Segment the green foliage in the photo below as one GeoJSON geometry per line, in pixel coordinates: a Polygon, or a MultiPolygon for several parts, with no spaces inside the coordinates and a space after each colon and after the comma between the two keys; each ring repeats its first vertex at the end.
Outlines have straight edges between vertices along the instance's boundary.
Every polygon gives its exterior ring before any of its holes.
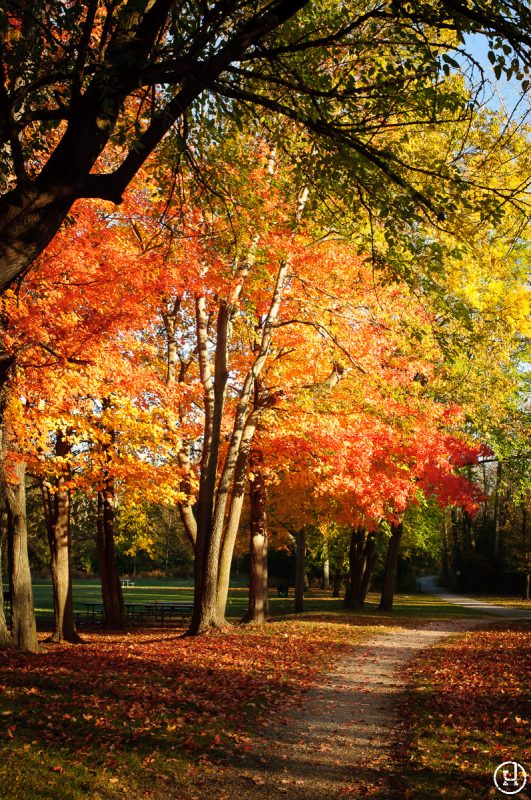
{"type": "Polygon", "coordinates": [[[418,505],[411,505],[406,511],[403,518],[403,534],[401,542],[401,553],[403,558],[412,559],[416,557],[427,558],[435,562],[440,558],[441,542],[441,530],[443,525],[444,513],[434,499],[428,499],[422,498],[418,505]]]}
{"type": "Polygon", "coordinates": [[[116,543],[119,562],[122,572],[132,573],[143,572],[160,572],[166,575],[190,575],[193,569],[193,555],[190,543],[186,539],[177,508],[173,508],[160,505],[132,503],[119,505],[116,515],[116,543]]]}

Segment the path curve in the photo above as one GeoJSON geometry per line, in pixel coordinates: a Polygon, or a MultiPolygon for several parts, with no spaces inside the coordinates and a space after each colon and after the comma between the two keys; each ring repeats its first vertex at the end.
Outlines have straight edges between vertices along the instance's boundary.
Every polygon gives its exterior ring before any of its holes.
{"type": "MultiPolygon", "coordinates": [[[[292,800],[325,800],[373,797],[397,800],[403,797],[401,782],[393,758],[393,747],[400,738],[402,729],[396,702],[406,687],[405,667],[420,651],[453,634],[467,631],[488,621],[485,617],[467,618],[424,622],[413,628],[394,627],[354,647],[350,655],[343,657],[333,670],[323,675],[320,681],[304,698],[302,707],[292,710],[284,719],[275,721],[263,735],[263,749],[258,753],[246,753],[239,768],[234,765],[224,777],[222,794],[216,796],[210,783],[209,799],[227,800],[227,777],[230,782],[230,797],[242,800],[281,800],[288,797],[292,800]]],[[[438,587],[435,575],[420,579],[422,591],[471,610],[509,619],[531,619],[531,613],[525,609],[512,609],[456,595],[438,587]]]]}
{"type": "Polygon", "coordinates": [[[506,618],[517,619],[531,619],[531,609],[514,608],[498,605],[451,593],[446,589],[439,587],[437,581],[437,576],[426,576],[419,580],[421,591],[428,594],[435,595],[450,603],[465,607],[475,612],[479,611],[506,618]]]}

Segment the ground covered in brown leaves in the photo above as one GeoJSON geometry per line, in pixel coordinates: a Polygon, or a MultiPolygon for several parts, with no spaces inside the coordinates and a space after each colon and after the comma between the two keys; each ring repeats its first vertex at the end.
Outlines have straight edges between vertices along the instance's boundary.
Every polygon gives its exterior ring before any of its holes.
{"type": "Polygon", "coordinates": [[[82,646],[46,645],[46,652],[32,656],[0,651],[0,714],[3,724],[2,757],[0,761],[0,800],[115,800],[122,798],[165,800],[258,800],[279,795],[314,800],[319,779],[326,796],[349,797],[369,796],[389,800],[389,786],[399,798],[474,800],[496,794],[492,782],[492,769],[503,760],[528,761],[529,626],[507,623],[479,627],[414,655],[424,645],[419,629],[437,629],[433,622],[417,620],[418,642],[412,618],[401,626],[375,624],[376,618],[318,614],[272,622],[263,627],[243,627],[204,637],[183,639],[181,630],[152,630],[113,635],[92,631],[82,646]],[[414,656],[406,674],[398,662],[414,656]],[[329,698],[329,716],[323,713],[323,698],[329,698]]]}
{"type": "MultiPolygon", "coordinates": [[[[405,729],[409,732],[398,751],[402,773],[406,779],[405,797],[429,800],[446,797],[456,800],[475,800],[479,798],[502,797],[493,785],[493,773],[499,763],[514,760],[531,767],[530,737],[531,629],[530,624],[508,622],[480,628],[443,642],[437,646],[421,653],[410,665],[407,676],[413,687],[401,704],[401,715],[405,729]]],[[[528,788],[516,796],[521,800],[531,795],[528,788]]]]}
{"type": "Polygon", "coordinates": [[[274,622],[260,628],[247,627],[198,638],[182,638],[180,631],[154,630],[117,635],[87,633],[83,646],[47,645],[43,654],[29,655],[6,651],[0,653],[0,711],[4,729],[3,756],[0,762],[0,797],[21,800],[28,798],[72,800],[76,798],[190,798],[207,779],[211,769],[250,747],[273,716],[282,715],[313,683],[319,673],[332,666],[342,654],[374,631],[369,625],[303,620],[274,622]]]}

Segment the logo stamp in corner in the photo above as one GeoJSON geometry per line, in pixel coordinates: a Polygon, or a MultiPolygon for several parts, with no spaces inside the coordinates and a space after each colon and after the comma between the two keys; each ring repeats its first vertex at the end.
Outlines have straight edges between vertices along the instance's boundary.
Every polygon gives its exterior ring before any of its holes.
{"type": "Polygon", "coordinates": [[[517,762],[513,761],[507,761],[498,765],[494,773],[494,784],[498,790],[505,795],[516,795],[524,789],[527,783],[527,773],[523,766],[517,762]]]}

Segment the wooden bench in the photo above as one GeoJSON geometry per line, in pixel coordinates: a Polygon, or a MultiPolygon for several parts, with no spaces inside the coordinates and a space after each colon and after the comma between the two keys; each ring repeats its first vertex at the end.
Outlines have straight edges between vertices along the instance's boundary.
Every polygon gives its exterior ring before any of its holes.
{"type": "Polygon", "coordinates": [[[135,582],[129,579],[121,579],[120,582],[122,587],[133,587],[135,586],[135,582]]]}

